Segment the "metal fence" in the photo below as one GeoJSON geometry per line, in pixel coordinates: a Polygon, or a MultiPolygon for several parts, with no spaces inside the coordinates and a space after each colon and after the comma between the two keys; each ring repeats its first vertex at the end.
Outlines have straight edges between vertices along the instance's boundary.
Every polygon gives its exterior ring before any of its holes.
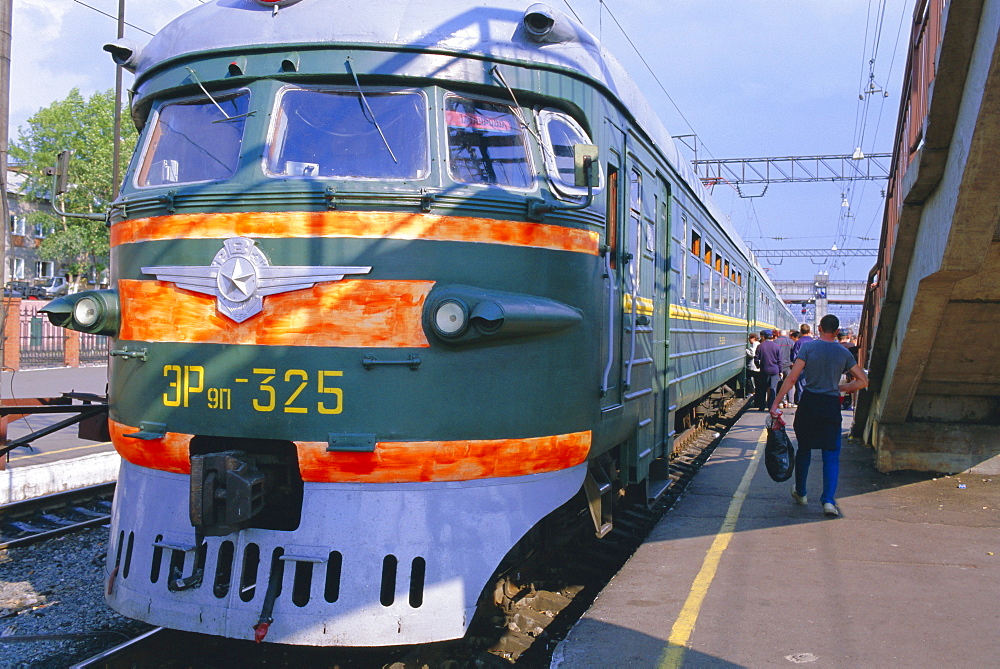
{"type": "Polygon", "coordinates": [[[86,365],[107,364],[109,353],[109,346],[110,338],[106,336],[86,333],[81,333],[80,338],[80,346],[79,359],[81,365],[86,365]]]}
{"type": "Polygon", "coordinates": [[[40,301],[24,300],[20,306],[20,354],[21,368],[55,367],[63,365],[65,332],[62,328],[52,325],[46,316],[37,312],[45,303],[40,301]]]}
{"type": "MultiPolygon", "coordinates": [[[[22,300],[20,307],[19,319],[20,327],[20,368],[25,369],[31,368],[60,367],[67,364],[65,349],[68,331],[51,324],[45,314],[37,313],[46,302],[34,300],[22,300]]],[[[109,338],[101,335],[80,333],[79,363],[83,365],[106,364],[109,350],[109,338]]]]}

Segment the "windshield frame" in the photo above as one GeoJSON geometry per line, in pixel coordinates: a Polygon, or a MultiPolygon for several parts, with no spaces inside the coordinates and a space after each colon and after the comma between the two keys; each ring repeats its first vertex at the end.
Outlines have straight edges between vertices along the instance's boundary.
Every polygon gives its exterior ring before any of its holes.
{"type": "MultiPolygon", "coordinates": [[[[566,124],[584,139],[584,144],[594,144],[593,140],[580,123],[569,113],[561,109],[553,107],[542,107],[535,110],[536,118],[540,133],[542,155],[548,181],[554,191],[565,198],[581,199],[587,196],[589,190],[585,187],[579,187],[562,179],[558,171],[557,159],[554,153],[555,146],[552,141],[549,126],[551,122],[558,121],[566,124]]],[[[593,188],[593,193],[600,193],[604,186],[604,173],[599,159],[592,164],[597,171],[598,182],[593,188]]]]}
{"type": "MultiPolygon", "coordinates": [[[[358,87],[346,85],[316,85],[285,83],[276,91],[271,108],[271,118],[268,124],[260,165],[264,176],[271,179],[313,179],[326,181],[375,182],[381,181],[402,182],[424,182],[431,178],[433,166],[433,140],[431,134],[431,118],[435,115],[430,103],[431,97],[426,90],[414,87],[380,86],[362,87],[362,91],[366,97],[388,94],[393,95],[418,95],[423,103],[424,160],[417,175],[400,177],[376,176],[337,175],[279,174],[271,171],[272,153],[279,148],[275,140],[283,114],[282,107],[282,100],[289,91],[308,91],[358,96],[358,87]]],[[[393,146],[392,151],[398,150],[393,146]]]]}
{"type": "Polygon", "coordinates": [[[442,159],[446,166],[446,176],[452,183],[465,187],[475,187],[489,189],[497,189],[525,193],[537,191],[539,187],[539,172],[536,155],[531,139],[533,132],[522,124],[522,119],[532,110],[513,104],[511,101],[473,93],[467,93],[454,90],[445,90],[441,105],[439,122],[442,126],[442,136],[441,141],[443,149],[442,159]],[[504,183],[492,183],[480,181],[463,181],[458,179],[453,170],[450,136],[447,116],[448,110],[448,101],[452,98],[458,98],[470,101],[508,108],[517,128],[519,129],[528,171],[528,185],[523,187],[504,183]],[[514,110],[519,110],[521,114],[520,120],[514,110]]]}
{"type": "Polygon", "coordinates": [[[171,188],[193,184],[208,183],[222,183],[231,180],[239,171],[243,164],[243,151],[246,140],[247,126],[255,111],[252,106],[254,97],[250,87],[242,86],[237,88],[220,91],[211,91],[211,97],[201,93],[175,98],[168,98],[158,101],[146,125],[142,142],[135,153],[134,169],[132,171],[131,186],[136,189],[171,188]],[[146,167],[146,160],[153,158],[149,153],[157,131],[162,111],[170,106],[200,103],[211,105],[215,102],[227,101],[243,95],[247,96],[247,111],[240,117],[244,123],[236,159],[231,173],[223,179],[205,179],[142,185],[139,181],[143,174],[148,175],[150,167],[146,167]]]}

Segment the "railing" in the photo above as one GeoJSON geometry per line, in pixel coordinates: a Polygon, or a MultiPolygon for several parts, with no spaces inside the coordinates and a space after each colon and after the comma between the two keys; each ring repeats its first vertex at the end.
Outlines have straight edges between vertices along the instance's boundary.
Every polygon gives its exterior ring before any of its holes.
{"type": "Polygon", "coordinates": [[[85,333],[81,333],[80,338],[79,361],[80,365],[90,365],[107,364],[109,356],[110,344],[110,338],[106,336],[85,333]]]}
{"type": "Polygon", "coordinates": [[[15,370],[24,369],[107,364],[109,352],[109,340],[106,336],[86,334],[60,328],[51,324],[45,314],[38,312],[47,302],[35,300],[22,300],[18,298],[4,298],[0,315],[6,315],[3,327],[3,365],[5,369],[15,370]]]}
{"type": "Polygon", "coordinates": [[[63,366],[65,330],[51,324],[45,314],[37,313],[45,302],[25,300],[21,302],[19,310],[20,350],[20,365],[21,369],[63,366]]]}

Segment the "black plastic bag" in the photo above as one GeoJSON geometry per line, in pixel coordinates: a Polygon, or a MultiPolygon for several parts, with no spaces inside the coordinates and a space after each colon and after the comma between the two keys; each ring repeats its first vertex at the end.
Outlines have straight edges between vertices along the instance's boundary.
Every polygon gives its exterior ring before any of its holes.
{"type": "Polygon", "coordinates": [[[789,437],[786,432],[784,420],[779,416],[770,418],[767,427],[767,438],[764,456],[766,469],[770,477],[777,482],[783,482],[789,479],[793,474],[795,457],[794,448],[789,437]]]}

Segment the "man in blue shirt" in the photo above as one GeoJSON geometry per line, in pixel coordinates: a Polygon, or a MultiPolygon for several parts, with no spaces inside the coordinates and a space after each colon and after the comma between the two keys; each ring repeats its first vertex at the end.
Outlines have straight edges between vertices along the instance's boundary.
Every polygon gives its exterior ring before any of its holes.
{"type": "Polygon", "coordinates": [[[823,455],[823,490],[820,500],[826,515],[832,517],[840,515],[835,496],[839,475],[839,457],[841,445],[841,393],[852,393],[868,386],[868,379],[865,372],[847,349],[839,344],[836,337],[840,325],[837,316],[828,313],[819,323],[819,339],[802,345],[790,372],[783,382],[771,404],[770,412],[772,416],[780,415],[779,404],[799,377],[805,372],[805,388],[799,401],[794,420],[794,428],[798,449],[796,454],[795,481],[791,494],[796,502],[803,505],[808,503],[806,485],[812,450],[821,450],[823,455]],[[841,376],[849,371],[853,378],[852,382],[840,384],[841,376]]]}

